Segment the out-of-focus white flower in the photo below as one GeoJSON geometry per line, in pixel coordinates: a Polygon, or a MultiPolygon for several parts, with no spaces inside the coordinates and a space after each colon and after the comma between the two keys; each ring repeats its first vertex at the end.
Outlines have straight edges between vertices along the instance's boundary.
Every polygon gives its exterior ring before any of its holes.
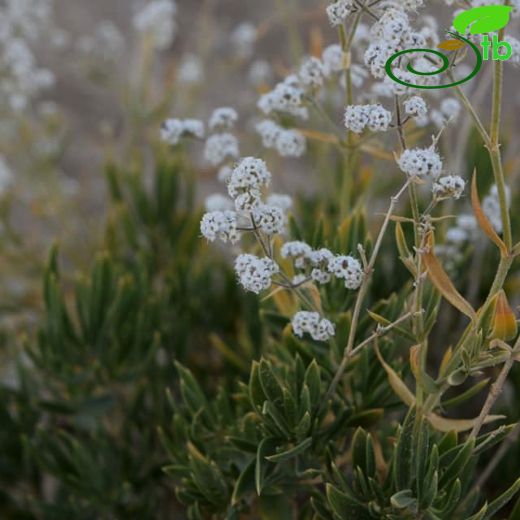
{"type": "MultiPolygon", "coordinates": [[[[490,190],[489,194],[482,200],[482,208],[486,216],[497,233],[503,233],[503,228],[498,191],[497,186],[493,185],[490,190]]],[[[511,193],[509,187],[506,186],[506,190],[505,195],[507,207],[509,208],[511,203],[511,193]]]]}
{"type": "Polygon", "coordinates": [[[272,80],[273,74],[272,67],[267,61],[263,60],[257,60],[252,63],[248,73],[248,77],[250,82],[256,87],[258,87],[267,84],[272,80]]]}
{"type": "Polygon", "coordinates": [[[425,117],[427,114],[427,107],[426,103],[422,97],[418,96],[413,96],[404,101],[403,105],[404,109],[406,115],[413,117],[425,117]]]}
{"type": "Polygon", "coordinates": [[[450,198],[459,199],[462,195],[464,191],[465,187],[465,181],[459,176],[453,175],[449,175],[440,178],[433,184],[432,189],[433,194],[435,198],[439,199],[443,199],[450,198]]]}
{"type": "Polygon", "coordinates": [[[294,260],[295,267],[299,269],[303,268],[306,256],[313,251],[312,250],[311,246],[304,242],[300,241],[291,241],[283,244],[280,251],[282,258],[293,258],[294,260]]]}
{"type": "Polygon", "coordinates": [[[335,335],[335,329],[333,324],[329,320],[320,317],[318,312],[300,311],[295,314],[292,319],[291,322],[294,334],[301,338],[307,333],[316,341],[326,341],[335,335]]]}
{"type": "Polygon", "coordinates": [[[306,87],[315,88],[319,87],[323,85],[323,81],[325,70],[322,62],[318,58],[314,57],[308,57],[302,64],[299,70],[298,75],[299,80],[302,86],[306,87]]]}
{"type": "Polygon", "coordinates": [[[225,132],[211,135],[206,141],[204,151],[204,157],[208,163],[213,166],[217,166],[221,164],[226,160],[235,159],[239,158],[239,147],[237,138],[232,134],[225,132]]]}
{"type": "Polygon", "coordinates": [[[221,107],[214,110],[210,118],[209,123],[209,128],[212,130],[218,130],[229,129],[233,128],[236,123],[238,119],[238,115],[235,109],[230,107],[221,107]]]}
{"type": "Polygon", "coordinates": [[[172,44],[176,30],[176,23],[175,16],[177,12],[177,8],[176,3],[172,0],[154,0],[140,9],[134,16],[133,23],[135,29],[151,38],[154,46],[157,50],[165,50],[172,44]]]}
{"type": "Polygon", "coordinates": [[[264,114],[268,115],[274,112],[284,112],[303,119],[308,119],[308,109],[303,104],[305,92],[302,88],[298,86],[298,81],[294,81],[294,78],[290,77],[283,82],[277,84],[273,90],[261,96],[258,102],[258,107],[264,114]]]}
{"type": "Polygon", "coordinates": [[[179,119],[173,118],[164,121],[161,127],[161,139],[169,144],[174,145],[178,144],[181,138],[186,137],[193,137],[201,139],[204,137],[204,125],[202,121],[191,119],[179,119]]]}
{"type": "Polygon", "coordinates": [[[198,56],[192,53],[186,53],[183,57],[178,69],[177,77],[179,82],[184,85],[198,85],[204,80],[204,71],[202,62],[198,56]]]}
{"type": "Polygon", "coordinates": [[[271,120],[263,120],[256,125],[256,129],[262,138],[262,144],[267,148],[275,148],[282,157],[300,157],[306,151],[306,139],[298,130],[285,129],[271,120]]]}
{"type": "Polygon", "coordinates": [[[254,45],[257,35],[257,30],[255,26],[248,22],[243,22],[234,29],[231,34],[231,40],[235,54],[243,58],[248,58],[254,53],[254,45]]]}

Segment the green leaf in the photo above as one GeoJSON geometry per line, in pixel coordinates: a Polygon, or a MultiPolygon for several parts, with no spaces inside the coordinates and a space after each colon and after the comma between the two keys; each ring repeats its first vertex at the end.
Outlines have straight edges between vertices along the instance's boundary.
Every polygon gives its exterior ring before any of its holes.
{"type": "Polygon", "coordinates": [[[266,397],[277,406],[281,407],[283,404],[283,395],[282,388],[274,374],[270,363],[264,359],[261,359],[259,365],[259,377],[261,386],[266,397]]]}
{"type": "Polygon", "coordinates": [[[279,441],[275,438],[269,437],[263,439],[258,446],[255,465],[255,486],[257,494],[260,496],[265,486],[267,471],[270,464],[266,459],[266,456],[270,455],[274,452],[279,441]]]}
{"type": "Polygon", "coordinates": [[[364,504],[355,498],[351,492],[346,490],[341,491],[332,485],[327,483],[326,488],[326,495],[330,506],[338,519],[347,519],[351,520],[366,519],[370,518],[364,504]]]}
{"type": "Polygon", "coordinates": [[[413,438],[416,416],[416,412],[415,407],[412,407],[405,418],[398,439],[394,455],[394,476],[396,485],[399,490],[408,489],[410,485],[412,476],[413,446],[413,438]]]}
{"type": "Polygon", "coordinates": [[[487,6],[478,7],[464,11],[456,17],[453,22],[454,28],[461,34],[465,34],[468,28],[470,28],[470,34],[480,34],[497,31],[503,28],[509,23],[512,7],[501,5],[491,5],[487,6]]]}
{"type": "Polygon", "coordinates": [[[266,401],[266,396],[261,385],[259,375],[259,365],[257,361],[253,361],[251,368],[250,378],[248,387],[249,391],[249,396],[252,406],[257,410],[261,410],[265,401],[266,401]]]}
{"type": "Polygon", "coordinates": [[[404,509],[409,507],[415,504],[416,500],[411,489],[406,489],[401,491],[400,491],[391,496],[390,501],[393,506],[399,509],[404,509]]]}
{"type": "Polygon", "coordinates": [[[309,389],[309,393],[311,405],[313,408],[319,403],[321,392],[321,387],[320,370],[318,365],[315,359],[308,365],[305,375],[305,382],[309,389]]]}
{"type": "Polygon", "coordinates": [[[268,460],[272,462],[282,462],[290,459],[297,456],[305,451],[309,448],[312,443],[312,439],[313,438],[309,437],[297,445],[289,449],[279,453],[264,457],[268,460]]]}
{"type": "Polygon", "coordinates": [[[513,497],[520,489],[520,477],[509,489],[502,494],[496,499],[488,505],[486,513],[484,517],[486,519],[491,518],[510,501],[513,497]]]}
{"type": "Polygon", "coordinates": [[[475,440],[471,438],[464,444],[444,472],[443,472],[439,481],[439,488],[443,488],[448,485],[456,479],[460,477],[463,471],[473,454],[475,444],[475,440]]]}
{"type": "Polygon", "coordinates": [[[231,499],[231,504],[234,505],[241,500],[244,495],[255,489],[255,475],[256,459],[252,459],[246,466],[240,474],[236,481],[231,499]]]}

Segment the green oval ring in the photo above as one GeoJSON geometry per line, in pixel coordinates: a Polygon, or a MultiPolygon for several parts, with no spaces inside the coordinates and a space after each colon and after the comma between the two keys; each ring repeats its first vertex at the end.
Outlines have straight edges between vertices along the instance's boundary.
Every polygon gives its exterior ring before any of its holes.
{"type": "Polygon", "coordinates": [[[436,50],[430,49],[407,49],[394,54],[388,59],[385,65],[385,70],[388,76],[394,81],[408,87],[420,89],[436,89],[453,87],[465,83],[477,75],[483,63],[483,59],[479,49],[473,42],[455,33],[449,32],[447,33],[458,39],[463,41],[473,49],[477,60],[473,71],[467,76],[455,82],[445,85],[427,86],[429,85],[417,85],[405,82],[396,77],[392,69],[392,63],[401,56],[409,53],[420,52],[434,54],[442,59],[443,65],[435,71],[431,72],[421,72],[414,70],[410,63],[407,66],[408,71],[416,75],[430,76],[442,73],[449,67],[449,61],[447,56],[436,50]]]}

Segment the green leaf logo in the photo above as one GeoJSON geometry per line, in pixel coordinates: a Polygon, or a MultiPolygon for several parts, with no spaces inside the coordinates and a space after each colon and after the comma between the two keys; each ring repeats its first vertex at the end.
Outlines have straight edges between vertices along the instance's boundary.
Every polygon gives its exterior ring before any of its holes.
{"type": "Polygon", "coordinates": [[[513,7],[502,5],[488,5],[467,10],[455,17],[453,24],[456,30],[461,34],[465,34],[466,30],[470,27],[470,34],[481,34],[500,30],[508,24],[510,19],[510,13],[513,7]]]}

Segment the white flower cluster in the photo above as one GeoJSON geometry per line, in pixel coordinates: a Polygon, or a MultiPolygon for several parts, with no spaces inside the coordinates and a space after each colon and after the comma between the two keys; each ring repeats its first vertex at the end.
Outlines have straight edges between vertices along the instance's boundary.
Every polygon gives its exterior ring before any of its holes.
{"type": "Polygon", "coordinates": [[[387,130],[392,120],[392,116],[390,112],[382,107],[380,104],[370,104],[366,105],[348,105],[345,111],[344,120],[345,127],[349,130],[355,133],[362,133],[367,126],[372,132],[383,132],[387,130]]]}
{"type": "Polygon", "coordinates": [[[305,92],[300,86],[298,78],[294,75],[290,75],[284,81],[277,84],[273,90],[262,95],[258,102],[258,107],[264,114],[268,115],[274,112],[279,112],[286,113],[304,119],[308,119],[308,108],[303,104],[305,92]]]}
{"type": "Polygon", "coordinates": [[[204,154],[205,160],[211,165],[216,167],[226,162],[230,163],[237,159],[240,155],[238,139],[229,130],[233,129],[238,119],[238,114],[232,107],[220,107],[213,111],[208,124],[209,128],[216,133],[208,137],[205,143],[204,154]]]}
{"type": "Polygon", "coordinates": [[[177,11],[176,3],[172,0],[154,0],[140,9],[134,16],[133,21],[134,29],[150,38],[154,46],[158,50],[165,50],[172,44],[176,30],[176,22],[175,18],[177,11]]]}
{"type": "Polygon", "coordinates": [[[321,318],[318,312],[301,311],[295,314],[292,319],[291,322],[294,334],[299,337],[303,337],[305,333],[309,334],[314,341],[326,341],[335,335],[335,327],[327,318],[321,318]]]}
{"type": "Polygon", "coordinates": [[[235,261],[234,267],[240,283],[246,290],[258,294],[263,290],[267,289],[272,285],[272,276],[279,272],[279,267],[274,261],[266,257],[261,258],[250,254],[240,254],[235,261]]]}
{"type": "Polygon", "coordinates": [[[262,139],[262,143],[265,148],[272,149],[276,149],[279,154],[283,157],[300,157],[305,153],[306,147],[306,139],[299,131],[291,129],[285,129],[272,120],[262,120],[255,126],[262,139]]]}
{"type": "Polygon", "coordinates": [[[319,58],[313,57],[308,57],[302,64],[298,72],[298,77],[301,85],[307,88],[316,88],[322,86],[325,73],[325,70],[323,64],[319,58]]]}
{"type": "Polygon", "coordinates": [[[239,154],[239,147],[237,138],[233,134],[226,132],[214,134],[208,137],[205,143],[204,153],[204,157],[207,162],[213,166],[217,166],[228,160],[232,160],[238,158],[239,154]]]}
{"type": "Polygon", "coordinates": [[[437,180],[442,171],[442,162],[440,157],[433,147],[424,149],[418,148],[404,150],[398,160],[398,165],[402,171],[411,177],[414,177],[425,180],[437,180]]]}
{"type": "Polygon", "coordinates": [[[51,71],[39,67],[30,46],[34,42],[45,35],[54,32],[51,26],[52,16],[52,2],[48,0],[4,0],[0,5],[0,109],[17,112],[25,109],[29,103],[39,92],[50,87],[54,84],[54,76],[51,71]]]}
{"type": "Polygon", "coordinates": [[[231,172],[226,182],[230,199],[218,194],[212,195],[206,199],[206,208],[209,213],[205,214],[201,222],[201,232],[210,242],[217,238],[234,243],[238,241],[241,235],[237,231],[237,226],[248,229],[256,229],[268,236],[285,232],[286,219],[286,213],[292,204],[291,198],[281,194],[272,194],[268,196],[265,203],[262,200],[262,191],[270,184],[271,176],[264,161],[251,157],[246,157],[239,162],[231,172]],[[236,223],[240,222],[241,226],[236,223]]]}
{"type": "Polygon", "coordinates": [[[478,229],[478,225],[474,216],[469,214],[465,214],[457,217],[456,224],[447,230],[444,244],[437,244],[435,247],[435,253],[439,256],[443,258],[445,267],[450,271],[463,259],[462,251],[466,243],[473,242],[477,237],[478,229]]]}
{"type": "Polygon", "coordinates": [[[259,206],[261,202],[262,189],[268,186],[271,180],[271,174],[268,170],[264,161],[260,159],[252,157],[246,157],[240,161],[238,165],[234,168],[228,183],[228,193],[235,201],[235,206],[238,211],[246,211],[259,206]]]}
{"type": "Polygon", "coordinates": [[[405,114],[411,117],[423,118],[427,116],[427,107],[426,103],[422,97],[418,96],[413,96],[404,101],[403,105],[405,114]]]}
{"type": "Polygon", "coordinates": [[[251,57],[254,51],[254,46],[257,36],[257,30],[255,26],[248,22],[242,22],[231,32],[231,41],[235,54],[239,57],[245,59],[251,57]]]}
{"type": "Polygon", "coordinates": [[[204,138],[204,125],[202,121],[194,119],[180,119],[172,118],[163,122],[160,133],[161,139],[169,144],[174,145],[178,144],[183,137],[192,137],[200,139],[204,138]]]}
{"type": "Polygon", "coordinates": [[[78,39],[77,46],[79,52],[87,59],[95,61],[94,65],[99,66],[100,62],[106,65],[113,65],[121,56],[125,47],[125,40],[120,30],[110,20],[105,20],[97,24],[92,34],[85,35],[78,39]]]}
{"type": "Polygon", "coordinates": [[[343,24],[347,16],[353,12],[354,8],[352,0],[337,0],[327,6],[326,11],[328,18],[330,23],[333,27],[338,26],[343,24]]]}
{"type": "Polygon", "coordinates": [[[200,84],[203,80],[204,76],[204,68],[201,59],[196,54],[190,53],[186,53],[182,58],[177,71],[177,80],[182,84],[187,86],[200,84]]]}
{"type": "MultiPolygon", "coordinates": [[[[365,53],[364,58],[365,63],[374,77],[379,78],[384,78],[390,88],[398,95],[402,95],[408,93],[408,88],[393,81],[386,76],[385,66],[388,59],[394,54],[402,50],[413,48],[427,48],[426,36],[430,36],[427,32],[424,36],[421,32],[414,31],[411,27],[409,19],[405,9],[414,9],[420,3],[411,1],[403,3],[394,2],[384,10],[378,21],[373,25],[370,31],[370,44],[365,53]]],[[[399,64],[400,69],[394,69],[394,74],[404,81],[415,84],[426,84],[439,80],[431,76],[414,76],[406,70],[407,59],[403,59],[399,64]]],[[[412,58],[414,70],[420,70],[427,65],[431,68],[430,62],[423,63],[424,59],[420,53],[415,53],[412,58]]]]}
{"type": "Polygon", "coordinates": [[[208,125],[211,131],[226,129],[232,129],[235,125],[238,120],[238,115],[235,109],[228,107],[221,107],[214,110],[209,120],[208,125]]]}
{"type": "Polygon", "coordinates": [[[204,214],[200,226],[201,232],[206,239],[213,241],[218,238],[225,243],[229,241],[233,244],[237,242],[240,238],[240,234],[237,230],[237,216],[236,212],[228,210],[222,211],[217,210],[204,214]]]}
{"type": "Polygon", "coordinates": [[[310,272],[310,278],[317,283],[324,284],[330,282],[333,276],[344,281],[345,287],[352,290],[358,289],[362,282],[364,275],[362,267],[359,261],[351,256],[343,255],[335,255],[329,250],[325,248],[314,250],[307,244],[301,241],[294,241],[284,243],[281,249],[281,256],[284,258],[292,258],[295,269],[305,272],[297,274],[300,278],[302,274],[307,279],[306,273],[310,272]]]}
{"type": "MultiPolygon", "coordinates": [[[[501,215],[498,191],[497,186],[493,185],[491,188],[489,193],[484,198],[482,202],[482,208],[486,216],[497,233],[503,233],[503,225],[501,215]]],[[[509,208],[511,204],[511,193],[509,187],[506,186],[506,199],[507,207],[509,208]]]]}
{"type": "Polygon", "coordinates": [[[466,182],[460,176],[452,175],[448,175],[439,178],[432,186],[432,192],[435,198],[439,200],[450,198],[459,199],[462,195],[464,191],[466,182]]]}

